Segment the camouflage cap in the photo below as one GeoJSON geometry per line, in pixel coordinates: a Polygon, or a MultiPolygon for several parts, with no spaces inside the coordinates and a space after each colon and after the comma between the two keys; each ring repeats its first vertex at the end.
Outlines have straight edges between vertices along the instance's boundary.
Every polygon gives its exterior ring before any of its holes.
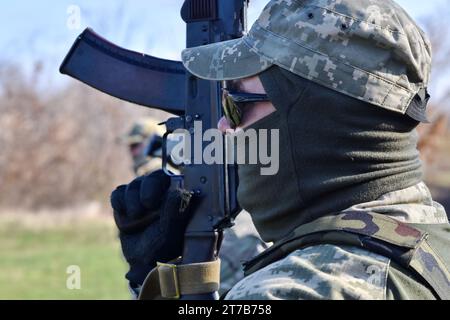
{"type": "Polygon", "coordinates": [[[424,33],[401,7],[392,0],[272,0],[267,5],[247,35],[242,38],[183,50],[182,59],[185,67],[193,74],[201,78],[211,80],[226,80],[243,78],[255,75],[275,65],[339,92],[389,110],[409,115],[419,121],[425,121],[426,92],[431,70],[431,46],[424,33]]]}
{"type": "Polygon", "coordinates": [[[158,121],[152,118],[145,118],[136,122],[131,129],[124,139],[126,143],[130,145],[135,144],[142,143],[153,134],[162,135],[164,132],[163,127],[158,125],[158,121]]]}

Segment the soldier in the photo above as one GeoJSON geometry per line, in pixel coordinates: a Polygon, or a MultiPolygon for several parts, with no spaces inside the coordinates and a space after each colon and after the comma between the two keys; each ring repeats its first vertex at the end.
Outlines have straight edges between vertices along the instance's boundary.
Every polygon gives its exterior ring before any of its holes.
{"type": "MultiPolygon", "coordinates": [[[[185,67],[197,77],[215,81],[228,81],[228,93],[224,94],[226,114],[241,115],[221,119],[218,126],[224,132],[237,129],[235,134],[243,134],[250,129],[279,129],[279,173],[269,176],[260,175],[261,164],[239,165],[238,201],[248,211],[262,239],[275,244],[245,265],[246,276],[225,295],[227,299],[450,299],[450,256],[447,248],[450,244],[449,225],[444,208],[432,200],[429,190],[422,181],[422,169],[417,148],[417,124],[427,121],[425,110],[429,96],[427,92],[431,66],[431,48],[426,36],[404,10],[391,0],[306,0],[271,0],[248,34],[243,38],[184,50],[182,57],[185,67]],[[233,100],[238,92],[241,98],[250,94],[266,95],[266,101],[243,103],[233,100]]],[[[146,209],[156,204],[150,200],[156,183],[143,181],[115,191],[111,199],[117,215],[130,216],[124,206],[139,203],[146,209]],[[142,198],[132,197],[133,190],[140,190],[142,198]]],[[[162,221],[171,220],[183,225],[189,217],[172,217],[166,201],[166,208],[160,211],[162,221]]],[[[181,252],[179,247],[164,257],[159,250],[147,247],[147,254],[168,260],[181,252]]],[[[128,261],[137,262],[140,256],[135,250],[128,261]]],[[[165,253],[174,248],[174,243],[166,242],[165,253]]],[[[182,233],[182,227],[176,230],[172,227],[169,234],[182,233]]],[[[152,287],[149,278],[144,285],[144,291],[152,287]]]]}
{"type": "Polygon", "coordinates": [[[159,126],[157,121],[152,118],[144,118],[135,123],[125,138],[125,142],[127,143],[133,163],[133,171],[137,176],[141,176],[159,169],[161,168],[161,145],[163,131],[160,125],[159,126]]]}

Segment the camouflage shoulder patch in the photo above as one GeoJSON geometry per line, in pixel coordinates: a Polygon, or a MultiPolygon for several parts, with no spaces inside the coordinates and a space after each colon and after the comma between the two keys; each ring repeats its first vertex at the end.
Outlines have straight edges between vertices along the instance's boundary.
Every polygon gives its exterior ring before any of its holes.
{"type": "Polygon", "coordinates": [[[226,296],[226,300],[272,300],[285,299],[292,300],[343,299],[378,300],[386,298],[387,278],[390,260],[383,256],[355,247],[345,246],[326,245],[318,245],[295,251],[283,259],[273,263],[245,278],[232,288],[226,296]]]}

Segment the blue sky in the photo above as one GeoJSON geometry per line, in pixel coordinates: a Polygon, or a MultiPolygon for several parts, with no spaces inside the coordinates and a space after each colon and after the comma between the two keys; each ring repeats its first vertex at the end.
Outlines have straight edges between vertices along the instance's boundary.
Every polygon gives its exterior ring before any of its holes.
{"type": "MultiPolygon", "coordinates": [[[[166,58],[178,60],[180,52],[185,46],[185,27],[178,13],[184,0],[111,0],[107,1],[93,0],[42,0],[38,1],[20,0],[4,1],[0,4],[0,60],[20,61],[23,66],[29,68],[33,60],[38,59],[46,62],[50,81],[57,83],[64,79],[57,74],[57,68],[76,37],[85,27],[89,26],[113,42],[131,49],[166,58]],[[80,28],[74,30],[67,27],[67,22],[69,18],[68,9],[72,5],[77,5],[81,10],[80,28]]],[[[434,11],[447,0],[445,0],[397,0],[415,19],[434,11]]],[[[254,21],[268,0],[251,0],[250,15],[250,21],[254,21]]]]}

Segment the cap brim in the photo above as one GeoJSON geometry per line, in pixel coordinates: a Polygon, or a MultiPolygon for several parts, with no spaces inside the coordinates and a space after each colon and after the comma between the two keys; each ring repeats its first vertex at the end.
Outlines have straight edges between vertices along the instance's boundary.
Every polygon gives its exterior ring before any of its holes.
{"type": "Polygon", "coordinates": [[[227,41],[186,49],[182,53],[182,60],[185,67],[192,74],[202,79],[220,81],[238,79],[253,76],[273,66],[269,61],[257,55],[254,51],[245,41],[246,37],[227,41]]]}

